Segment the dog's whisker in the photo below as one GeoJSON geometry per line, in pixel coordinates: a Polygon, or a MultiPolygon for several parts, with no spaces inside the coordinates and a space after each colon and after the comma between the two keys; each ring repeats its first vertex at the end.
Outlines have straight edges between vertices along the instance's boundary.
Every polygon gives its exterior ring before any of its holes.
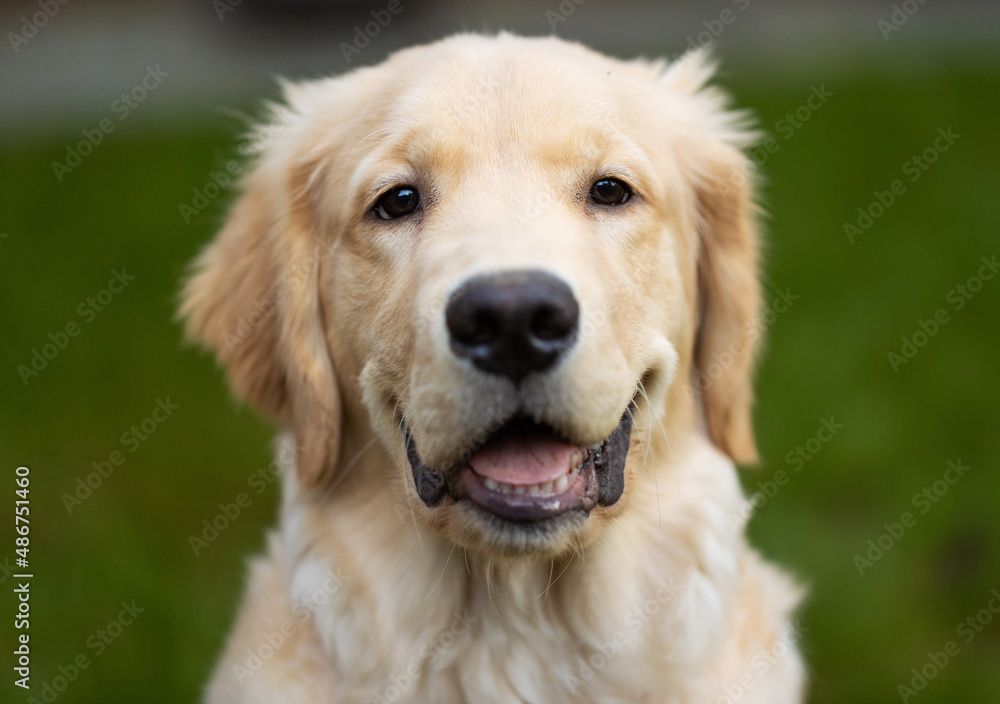
{"type": "MultiPolygon", "coordinates": [[[[425,548],[417,515],[414,509],[414,501],[406,501],[406,507],[410,515],[414,528],[416,528],[417,538],[422,550],[425,548]]],[[[415,489],[409,480],[407,480],[407,465],[403,462],[398,462],[397,466],[400,473],[403,478],[403,483],[408,497],[412,499],[415,498],[415,489]]],[[[397,397],[394,405],[393,414],[393,418],[398,418],[397,429],[401,437],[405,438],[404,419],[398,414],[399,406],[399,401],[397,397]]],[[[424,522],[422,527],[426,528],[430,522],[429,516],[424,522]]]]}
{"type": "Polygon", "coordinates": [[[446,571],[452,557],[457,546],[456,542],[450,551],[443,567],[441,573],[435,582],[432,588],[424,598],[426,600],[434,593],[441,581],[446,571]]]}
{"type": "MultiPolygon", "coordinates": [[[[646,404],[650,411],[653,415],[657,425],[667,446],[669,459],[674,459],[674,456],[671,443],[663,421],[662,413],[655,410],[653,406],[649,401],[649,398],[642,384],[640,382],[640,391],[647,402],[646,404]]],[[[650,437],[650,443],[652,443],[652,437],[650,437]]],[[[650,436],[652,431],[650,428],[650,436]]]]}
{"type": "MultiPolygon", "coordinates": [[[[554,580],[551,577],[552,572],[550,571],[550,581],[546,589],[541,596],[543,597],[543,605],[547,597],[549,592],[556,583],[568,569],[574,558],[579,554],[579,551],[575,545],[573,551],[566,563],[554,580]]],[[[554,567],[554,561],[549,563],[554,567]]]]}
{"type": "MultiPolygon", "coordinates": [[[[418,518],[413,506],[413,501],[407,501],[407,506],[414,528],[417,529],[417,538],[422,551],[425,548],[420,528],[426,528],[429,524],[429,518],[424,521],[424,525],[420,527],[418,518]]],[[[414,489],[410,486],[409,482],[404,482],[408,497],[413,498],[415,494],[414,489]]],[[[406,467],[399,465],[400,472],[405,472],[406,467]]]]}
{"type": "MultiPolygon", "coordinates": [[[[417,537],[422,550],[424,549],[424,543],[417,515],[414,509],[414,501],[406,501],[406,506],[412,520],[414,528],[417,528],[417,537]]],[[[411,482],[406,479],[407,473],[407,465],[403,462],[399,462],[397,466],[402,476],[407,495],[411,499],[415,498],[415,489],[411,482]]],[[[399,404],[398,397],[394,403],[393,417],[398,418],[397,429],[401,437],[405,438],[404,419],[398,414],[399,404]]],[[[422,527],[426,528],[430,521],[429,516],[422,527]]]]}
{"type": "Polygon", "coordinates": [[[533,568],[537,565],[541,558],[537,556],[532,556],[529,560],[528,565],[522,570],[520,575],[515,575],[511,570],[511,575],[513,578],[512,585],[521,585],[527,578],[533,574],[533,568]]]}
{"type": "MultiPolygon", "coordinates": [[[[491,555],[488,559],[486,571],[486,582],[487,590],[491,603],[498,618],[502,624],[506,625],[498,607],[496,599],[494,597],[494,587],[497,587],[493,568],[493,559],[491,555]]],[[[499,597],[499,591],[496,596],[499,597]]]]}
{"type": "Polygon", "coordinates": [[[668,449],[668,455],[672,460],[674,457],[671,444],[662,419],[662,413],[656,411],[650,401],[643,384],[642,384],[641,380],[638,385],[639,390],[646,402],[647,407],[653,415],[660,430],[668,449]]]}
{"type": "Polygon", "coordinates": [[[541,604],[544,606],[548,593],[551,588],[553,581],[554,564],[554,560],[549,560],[549,570],[547,582],[547,586],[539,596],[541,600],[541,604]]]}
{"type": "Polygon", "coordinates": [[[330,496],[334,490],[347,476],[361,458],[376,442],[377,439],[374,435],[354,456],[339,473],[338,477],[333,481],[324,493],[320,500],[321,503],[325,502],[330,496]]]}
{"type": "MultiPolygon", "coordinates": [[[[654,487],[656,498],[658,525],[662,527],[662,516],[661,499],[658,484],[658,474],[654,463],[652,474],[654,479],[654,487]]],[[[655,413],[641,379],[637,385],[639,392],[645,401],[645,405],[646,409],[644,418],[655,413]]],[[[647,423],[647,438],[645,450],[647,454],[652,452],[652,423],[647,423]]],[[[658,417],[654,415],[654,419],[663,431],[663,425],[658,417]]]]}
{"type": "MultiPolygon", "coordinates": [[[[650,444],[647,439],[643,444],[643,469],[647,467],[650,451],[650,444]]],[[[648,424],[646,419],[648,411],[645,413],[641,413],[642,417],[642,422],[641,426],[636,426],[642,428],[643,431],[640,436],[649,434],[648,424]]],[[[634,422],[634,412],[630,406],[629,413],[630,418],[633,418],[633,424],[634,422]]]]}

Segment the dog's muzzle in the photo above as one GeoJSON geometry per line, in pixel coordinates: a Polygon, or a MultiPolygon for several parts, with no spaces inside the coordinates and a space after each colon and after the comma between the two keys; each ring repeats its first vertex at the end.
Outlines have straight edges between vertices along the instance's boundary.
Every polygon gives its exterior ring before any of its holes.
{"type": "MultiPolygon", "coordinates": [[[[406,434],[407,452],[417,493],[428,507],[436,507],[447,495],[457,502],[465,501],[505,520],[522,522],[539,521],[573,510],[588,512],[596,505],[613,505],[624,491],[624,471],[632,424],[631,404],[613,433],[597,445],[583,447],[560,435],[552,427],[535,422],[526,414],[514,415],[493,431],[461,461],[451,468],[430,468],[422,461],[411,433],[406,434]]],[[[469,279],[451,294],[444,314],[452,353],[485,374],[506,379],[518,389],[536,375],[548,373],[578,341],[580,308],[569,284],[544,270],[525,269],[482,274],[469,279]]]]}

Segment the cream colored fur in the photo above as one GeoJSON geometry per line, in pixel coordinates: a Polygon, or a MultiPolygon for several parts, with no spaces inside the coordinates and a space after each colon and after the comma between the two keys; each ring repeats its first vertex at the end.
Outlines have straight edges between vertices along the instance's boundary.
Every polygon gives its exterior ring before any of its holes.
{"type": "Polygon", "coordinates": [[[237,392],[288,429],[278,445],[284,464],[282,515],[264,556],[254,561],[240,616],[207,692],[207,702],[611,702],[790,704],[802,701],[804,674],[796,645],[803,630],[789,619],[799,590],[746,546],[741,521],[744,503],[733,463],[753,460],[751,372],[759,335],[756,230],[750,164],[740,151],[753,137],[709,80],[713,68],[702,54],[689,54],[673,64],[617,61],[561,40],[463,35],[395,54],[382,64],[336,78],[286,86],[286,99],[259,133],[260,154],[224,229],[196,263],[181,304],[191,337],[217,351],[237,392]],[[531,547],[506,544],[458,511],[452,500],[430,510],[415,496],[401,426],[411,430],[423,459],[433,467],[451,464],[520,404],[583,446],[611,433],[638,388],[624,498],[612,506],[595,508],[583,526],[531,547]],[[449,293],[471,275],[507,268],[543,268],[567,281],[581,305],[582,337],[565,362],[521,390],[464,365],[449,352],[442,312],[449,293]],[[383,189],[401,182],[420,186],[424,206],[419,217],[383,223],[369,216],[372,201],[383,189]],[[594,210],[584,199],[591,182],[609,174],[629,181],[637,196],[618,210],[594,210]]]}

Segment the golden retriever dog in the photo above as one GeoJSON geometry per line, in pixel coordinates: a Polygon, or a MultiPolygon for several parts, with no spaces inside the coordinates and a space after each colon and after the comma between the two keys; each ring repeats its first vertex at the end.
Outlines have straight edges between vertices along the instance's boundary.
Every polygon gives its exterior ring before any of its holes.
{"type": "Polygon", "coordinates": [[[791,704],[804,697],[795,583],[756,555],[744,538],[745,505],[734,464],[754,460],[751,374],[761,329],[757,230],[747,121],[709,81],[713,64],[699,51],[673,62],[616,60],[560,39],[465,34],[396,53],[382,63],[337,77],[289,85],[255,138],[256,156],[223,228],[194,265],[181,302],[189,336],[216,352],[237,395],[281,424],[282,509],[264,556],[253,561],[238,619],[205,697],[211,703],[737,703],[791,704]]]}

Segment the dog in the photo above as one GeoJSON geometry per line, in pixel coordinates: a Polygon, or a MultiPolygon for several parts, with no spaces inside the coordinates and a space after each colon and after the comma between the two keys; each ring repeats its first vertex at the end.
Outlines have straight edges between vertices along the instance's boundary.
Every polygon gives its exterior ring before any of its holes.
{"type": "Polygon", "coordinates": [[[615,60],[567,40],[464,34],[397,52],[378,65],[285,87],[252,140],[256,154],[222,230],[193,264],[179,306],[189,338],[215,351],[236,393],[283,428],[276,444],[284,499],[264,556],[253,559],[237,622],[205,695],[209,703],[502,702],[794,703],[802,701],[805,677],[794,612],[802,591],[794,580],[760,558],[744,539],[745,506],[735,466],[756,459],[751,417],[753,360],[761,338],[758,221],[752,164],[742,152],[756,139],[748,120],[711,81],[715,63],[698,50],[671,61],[615,60]]]}

